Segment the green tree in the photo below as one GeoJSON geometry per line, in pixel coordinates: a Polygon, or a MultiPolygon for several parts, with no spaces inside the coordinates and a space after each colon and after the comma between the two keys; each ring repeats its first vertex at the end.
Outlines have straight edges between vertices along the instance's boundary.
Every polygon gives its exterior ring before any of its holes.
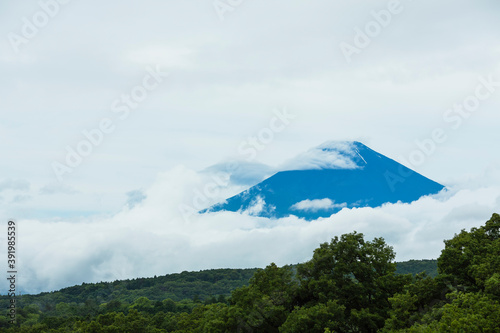
{"type": "Polygon", "coordinates": [[[279,328],[279,332],[284,333],[324,333],[327,328],[334,332],[339,331],[343,328],[344,316],[345,307],[338,304],[337,301],[329,301],[325,304],[321,303],[310,307],[296,307],[288,317],[283,325],[279,328]]]}
{"type": "Polygon", "coordinates": [[[469,332],[500,332],[500,304],[486,295],[479,293],[470,293],[456,292],[450,295],[452,302],[443,306],[439,311],[439,318],[427,323],[417,324],[408,330],[410,332],[469,332]]]}
{"type": "Polygon", "coordinates": [[[438,260],[439,275],[434,279],[428,277],[418,278],[412,283],[405,286],[404,292],[398,294],[391,298],[392,307],[391,316],[386,322],[384,332],[500,332],[500,307],[499,303],[500,291],[500,218],[499,214],[494,214],[482,227],[472,228],[470,232],[463,230],[451,239],[445,241],[445,246],[438,260]]]}
{"type": "Polygon", "coordinates": [[[179,314],[177,322],[178,328],[175,332],[180,333],[205,333],[228,332],[237,332],[237,327],[236,322],[229,314],[229,308],[226,304],[215,303],[217,304],[204,305],[200,305],[194,308],[190,314],[186,313],[179,314]]]}
{"type": "Polygon", "coordinates": [[[284,323],[288,315],[292,310],[294,305],[295,297],[298,286],[296,279],[294,279],[292,268],[288,266],[280,268],[273,263],[262,270],[258,270],[250,280],[249,286],[236,289],[232,294],[232,301],[234,305],[234,309],[232,309],[232,318],[237,320],[239,329],[244,330],[250,330],[258,332],[278,332],[278,328],[284,323]]]}
{"type": "Polygon", "coordinates": [[[140,313],[136,310],[135,309],[131,309],[126,317],[127,324],[127,330],[124,332],[133,333],[143,333],[147,331],[146,328],[148,327],[149,323],[149,318],[140,313]]]}
{"type": "Polygon", "coordinates": [[[386,245],[382,238],[376,238],[372,241],[365,241],[362,234],[354,232],[349,234],[344,234],[340,238],[336,237],[329,243],[323,243],[314,252],[313,258],[308,262],[299,266],[298,271],[301,287],[299,293],[299,303],[306,305],[325,304],[330,300],[337,300],[338,304],[345,308],[345,314],[347,330],[361,332],[374,332],[383,326],[390,307],[389,298],[401,290],[411,277],[407,275],[395,275],[396,265],[393,261],[395,257],[392,247],[386,245]]]}
{"type": "Polygon", "coordinates": [[[122,303],[118,300],[112,300],[105,304],[105,307],[106,311],[118,311],[121,309],[122,303]]]}
{"type": "Polygon", "coordinates": [[[387,319],[384,327],[385,331],[407,328],[411,326],[422,319],[425,314],[432,310],[433,306],[441,306],[445,303],[446,293],[450,291],[440,277],[434,279],[424,273],[421,273],[416,275],[413,281],[405,286],[403,292],[397,294],[389,299],[391,303],[390,318],[387,319]]]}
{"type": "Polygon", "coordinates": [[[440,274],[448,278],[450,283],[459,290],[468,291],[479,291],[485,290],[488,281],[492,278],[494,278],[490,283],[490,291],[496,288],[491,289],[496,277],[493,275],[500,272],[500,215],[494,213],[490,220],[485,225],[478,228],[472,228],[470,232],[463,230],[453,238],[445,241],[445,248],[438,259],[438,267],[440,274]]]}
{"type": "Polygon", "coordinates": [[[140,297],[129,307],[135,309],[138,311],[146,312],[148,313],[152,313],[154,307],[151,301],[146,297],[140,297]]]}

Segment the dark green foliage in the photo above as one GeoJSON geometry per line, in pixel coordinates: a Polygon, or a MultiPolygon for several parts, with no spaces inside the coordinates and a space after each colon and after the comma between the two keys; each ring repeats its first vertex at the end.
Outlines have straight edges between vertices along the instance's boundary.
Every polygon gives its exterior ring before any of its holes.
{"type": "Polygon", "coordinates": [[[500,304],[482,293],[460,293],[450,294],[451,303],[444,306],[440,320],[436,322],[432,322],[428,327],[441,331],[446,330],[456,332],[460,331],[467,332],[500,332],[500,304]]]}
{"type": "Polygon", "coordinates": [[[500,333],[500,304],[486,295],[479,293],[471,293],[455,292],[448,295],[448,303],[440,307],[435,307],[419,322],[408,328],[403,330],[395,330],[389,332],[493,332],[500,333]]]}
{"type": "Polygon", "coordinates": [[[450,291],[441,278],[434,279],[424,273],[419,273],[413,279],[413,281],[405,286],[402,292],[395,295],[389,299],[391,303],[390,318],[386,320],[385,330],[393,330],[406,328],[421,320],[426,313],[431,310],[433,306],[443,305],[446,293],[450,291]]]}
{"type": "Polygon", "coordinates": [[[490,220],[485,225],[478,228],[474,228],[469,232],[462,230],[460,234],[456,235],[453,239],[445,241],[445,247],[438,261],[438,267],[441,274],[445,276],[449,277],[451,283],[461,290],[468,291],[476,291],[485,290],[488,280],[495,279],[487,284],[489,289],[500,272],[500,215],[494,213],[490,220]]]}
{"type": "Polygon", "coordinates": [[[298,286],[296,279],[294,279],[292,267],[288,266],[280,268],[273,263],[262,270],[258,270],[252,278],[249,286],[240,288],[234,291],[232,295],[232,301],[238,314],[236,319],[241,327],[243,327],[247,330],[263,332],[278,332],[278,328],[286,319],[288,314],[293,308],[294,303],[298,286]]]}
{"type": "MultiPolygon", "coordinates": [[[[73,327],[77,322],[93,320],[100,315],[112,313],[127,315],[131,309],[143,315],[153,316],[159,313],[182,313],[189,312],[199,303],[212,304],[220,302],[226,304],[229,296],[233,290],[247,284],[257,269],[219,269],[198,272],[185,272],[163,276],[93,284],[84,283],[80,286],[75,286],[49,293],[42,293],[38,295],[24,295],[17,299],[17,312],[18,326],[30,326],[40,322],[47,329],[54,329],[64,327],[73,327]]],[[[0,295],[0,308],[7,309],[9,298],[0,295]]],[[[176,327],[177,319],[162,323],[159,327],[176,327]]],[[[9,322],[0,320],[0,331],[10,326],[9,322]]],[[[92,325],[102,325],[102,321],[92,325]]]]}
{"type": "Polygon", "coordinates": [[[445,247],[438,259],[439,275],[434,279],[419,274],[411,284],[406,285],[404,291],[391,298],[392,309],[390,317],[386,322],[384,331],[393,332],[500,332],[500,266],[500,218],[499,214],[494,214],[485,225],[478,228],[472,228],[470,232],[463,230],[453,238],[445,241],[445,247]]]}
{"type": "MultiPolygon", "coordinates": [[[[21,307],[36,303],[42,312],[56,312],[56,304],[63,302],[69,304],[79,304],[87,302],[93,302],[99,304],[111,302],[124,302],[131,303],[140,297],[146,297],[153,301],[161,301],[168,299],[179,301],[186,299],[192,299],[196,296],[203,301],[211,297],[220,295],[229,296],[232,290],[247,284],[257,269],[219,269],[197,272],[185,272],[152,278],[147,278],[110,282],[102,282],[94,284],[83,283],[82,285],[65,288],[59,291],[34,295],[24,295],[18,300],[21,307]],[[141,285],[146,287],[138,289],[141,285]]],[[[0,296],[0,306],[6,308],[9,301],[7,297],[0,296]]],[[[109,307],[116,307],[118,303],[112,303],[109,307]]]]}
{"type": "Polygon", "coordinates": [[[415,275],[419,273],[425,272],[428,276],[432,277],[436,277],[438,274],[437,264],[437,260],[411,260],[404,262],[400,262],[396,263],[397,265],[396,274],[410,274],[415,275]]]}
{"type": "Polygon", "coordinates": [[[382,238],[376,238],[372,241],[365,241],[362,234],[354,233],[333,238],[330,244],[325,243],[315,250],[312,260],[298,267],[298,272],[301,285],[299,292],[299,302],[305,305],[325,304],[330,300],[336,300],[345,310],[344,331],[374,332],[383,326],[390,307],[389,298],[395,293],[400,291],[408,280],[409,276],[395,274],[396,264],[392,262],[395,256],[391,247],[387,246],[382,238]]]}
{"type": "Polygon", "coordinates": [[[284,333],[300,332],[321,333],[325,332],[325,329],[330,329],[332,332],[339,331],[345,326],[345,307],[340,305],[335,301],[328,301],[326,304],[320,303],[310,307],[296,307],[288,316],[285,322],[279,327],[279,332],[284,333]]]}

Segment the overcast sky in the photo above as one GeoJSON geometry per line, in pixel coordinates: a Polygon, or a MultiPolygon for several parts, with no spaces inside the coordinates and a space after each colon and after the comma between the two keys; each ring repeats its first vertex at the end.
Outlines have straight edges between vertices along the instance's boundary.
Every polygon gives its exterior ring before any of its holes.
{"type": "Polygon", "coordinates": [[[364,231],[371,237],[382,236],[397,250],[399,260],[438,257],[443,241],[462,229],[480,225],[500,208],[500,156],[498,152],[500,113],[500,4],[494,0],[466,1],[307,1],[221,0],[163,1],[27,0],[0,2],[0,215],[4,221],[15,218],[19,225],[20,276],[25,291],[37,292],[87,282],[163,274],[185,270],[225,267],[261,267],[275,260],[279,265],[307,260],[319,243],[343,232],[364,231]],[[408,205],[391,205],[376,209],[345,210],[332,218],[308,223],[293,218],[271,221],[228,213],[187,218],[178,207],[199,209],[248,187],[290,159],[328,140],[356,140],[448,187],[451,192],[408,205]],[[213,179],[217,171],[226,169],[230,160],[241,161],[228,186],[213,179]],[[220,187],[216,193],[200,200],[197,194],[214,182],[220,187]]]}

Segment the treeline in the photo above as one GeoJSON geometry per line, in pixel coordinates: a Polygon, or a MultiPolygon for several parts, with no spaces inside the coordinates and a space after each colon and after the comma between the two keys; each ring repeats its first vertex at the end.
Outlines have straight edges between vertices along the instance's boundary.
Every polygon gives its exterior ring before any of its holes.
{"type": "MultiPolygon", "coordinates": [[[[75,323],[79,321],[91,321],[99,316],[113,312],[121,313],[127,317],[130,312],[139,311],[150,314],[191,312],[194,307],[201,304],[227,303],[232,290],[247,284],[257,269],[215,269],[196,272],[185,272],[150,278],[141,278],[110,282],[87,283],[62,289],[58,291],[33,295],[23,295],[17,298],[17,324],[13,327],[8,322],[8,317],[0,316],[0,332],[10,327],[11,331],[24,331],[29,327],[35,332],[58,329],[65,331],[72,331],[75,323]]],[[[9,308],[10,297],[0,296],[0,306],[1,310],[9,308]]]]}
{"type": "Polygon", "coordinates": [[[410,274],[415,275],[424,272],[428,275],[432,277],[436,277],[438,275],[438,271],[437,260],[422,260],[411,260],[404,262],[396,262],[396,274],[410,274]]]}
{"type": "MultiPolygon", "coordinates": [[[[13,328],[0,321],[1,331],[9,332],[243,332],[500,332],[500,215],[494,214],[484,226],[467,231],[463,230],[452,239],[445,241],[445,247],[437,261],[438,273],[435,277],[425,274],[396,274],[395,251],[380,238],[369,241],[356,232],[336,237],[315,250],[311,260],[301,265],[280,267],[273,264],[254,272],[247,285],[237,287],[228,298],[223,293],[202,298],[195,295],[190,300],[156,299],[142,296],[132,301],[113,299],[100,303],[90,297],[83,302],[60,302],[52,309],[43,311],[35,301],[18,309],[18,323],[13,328]]],[[[397,270],[403,270],[427,265],[432,266],[432,261],[412,261],[397,270]]]]}
{"type": "MultiPolygon", "coordinates": [[[[153,301],[161,301],[167,299],[178,301],[195,298],[204,299],[219,295],[229,296],[232,290],[247,284],[257,269],[216,269],[197,272],[185,272],[149,278],[142,278],[123,280],[111,282],[87,283],[62,289],[58,291],[33,295],[23,295],[20,300],[21,307],[31,304],[37,304],[44,312],[46,308],[53,307],[60,302],[71,303],[83,303],[91,299],[99,304],[115,300],[131,303],[140,297],[146,297],[153,301]]],[[[0,307],[7,301],[4,297],[0,302],[0,307]]]]}
{"type": "MultiPolygon", "coordinates": [[[[122,280],[111,282],[90,283],[64,288],[58,291],[41,293],[36,295],[24,295],[18,299],[18,306],[23,307],[35,304],[42,312],[52,311],[58,303],[72,303],[83,304],[87,302],[93,302],[99,305],[113,300],[131,304],[141,297],[145,297],[152,301],[162,301],[168,299],[175,301],[190,300],[199,300],[203,301],[223,296],[230,296],[232,291],[249,283],[250,279],[258,269],[253,268],[249,269],[215,269],[196,272],[185,272],[150,278],[141,278],[122,280]]],[[[396,263],[396,274],[411,274],[415,275],[425,271],[429,276],[437,276],[437,260],[411,260],[409,261],[396,263]]],[[[9,298],[0,295],[0,307],[4,308],[9,306],[9,298]]],[[[297,264],[290,267],[297,267],[297,264]]]]}

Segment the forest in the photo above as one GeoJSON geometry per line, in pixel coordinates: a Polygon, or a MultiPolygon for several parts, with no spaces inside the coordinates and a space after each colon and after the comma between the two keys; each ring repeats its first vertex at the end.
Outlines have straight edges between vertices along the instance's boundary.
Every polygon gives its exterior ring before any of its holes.
{"type": "Polygon", "coordinates": [[[281,267],[272,263],[263,269],[224,269],[195,272],[185,272],[158,277],[80,285],[67,288],[55,292],[21,296],[18,300],[16,323],[10,324],[7,317],[9,300],[5,295],[0,298],[0,304],[7,316],[0,316],[0,331],[5,332],[262,332],[316,332],[321,333],[344,332],[500,332],[500,215],[494,214],[483,226],[469,230],[461,230],[451,239],[444,241],[444,248],[437,260],[418,260],[396,263],[394,250],[381,237],[366,241],[363,234],[354,232],[335,237],[328,243],[320,244],[308,262],[281,267]]]}

